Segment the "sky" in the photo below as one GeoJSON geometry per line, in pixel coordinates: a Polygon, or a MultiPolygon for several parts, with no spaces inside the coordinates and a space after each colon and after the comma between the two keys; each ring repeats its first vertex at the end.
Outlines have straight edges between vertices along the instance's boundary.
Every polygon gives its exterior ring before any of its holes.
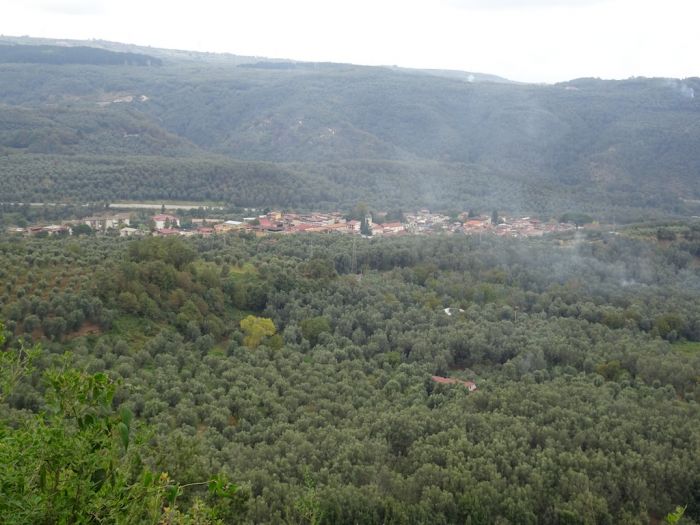
{"type": "Polygon", "coordinates": [[[303,60],[425,68],[453,69],[494,74],[524,82],[556,82],[581,77],[626,78],[634,76],[688,77],[700,75],[700,32],[694,27],[700,19],[700,0],[254,0],[0,0],[0,35],[82,39],[102,39],[147,46],[303,60]]]}

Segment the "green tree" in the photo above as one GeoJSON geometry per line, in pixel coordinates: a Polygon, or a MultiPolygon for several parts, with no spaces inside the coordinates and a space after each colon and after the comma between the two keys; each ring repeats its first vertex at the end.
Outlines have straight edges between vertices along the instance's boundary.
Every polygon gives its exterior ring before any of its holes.
{"type": "Polygon", "coordinates": [[[268,318],[263,318],[250,315],[240,321],[240,326],[245,335],[243,342],[245,346],[252,349],[257,348],[265,337],[269,337],[275,334],[276,328],[272,320],[268,318]]]}
{"type": "Polygon", "coordinates": [[[331,332],[331,327],[328,318],[321,316],[315,317],[303,320],[300,324],[303,337],[307,339],[311,344],[311,346],[315,346],[318,342],[320,334],[326,332],[331,332]]]}
{"type": "Polygon", "coordinates": [[[74,235],[91,235],[93,232],[92,228],[88,225],[84,223],[82,223],[73,227],[72,230],[74,235]]]}
{"type": "MultiPolygon", "coordinates": [[[[219,518],[245,511],[246,494],[235,485],[218,476],[209,481],[179,485],[164,472],[157,475],[144,464],[145,443],[134,422],[131,412],[126,407],[116,412],[112,407],[116,384],[103,373],[91,374],[70,369],[46,371],[47,390],[45,397],[46,410],[38,414],[19,416],[13,420],[0,420],[0,500],[0,515],[6,524],[46,523],[219,523],[219,518]],[[186,488],[196,486],[209,487],[205,498],[195,497],[190,514],[181,512],[176,501],[186,488]]],[[[36,356],[38,349],[27,351],[2,351],[2,371],[0,377],[3,395],[15,388],[17,384],[31,369],[31,358],[36,356]]],[[[6,341],[0,324],[0,347],[6,341]]]]}
{"type": "Polygon", "coordinates": [[[372,231],[369,225],[369,223],[366,216],[365,216],[361,218],[360,233],[363,235],[372,235],[372,231]]]}

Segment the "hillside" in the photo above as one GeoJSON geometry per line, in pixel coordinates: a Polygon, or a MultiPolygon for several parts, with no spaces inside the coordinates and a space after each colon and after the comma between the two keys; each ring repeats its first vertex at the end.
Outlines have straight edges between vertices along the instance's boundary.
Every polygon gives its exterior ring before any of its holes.
{"type": "MultiPolygon", "coordinates": [[[[126,46],[130,53],[146,53],[163,63],[159,66],[68,64],[0,64],[0,165],[41,164],[36,158],[18,159],[26,154],[50,155],[56,165],[75,164],[77,154],[89,164],[92,156],[116,156],[126,163],[141,163],[136,157],[153,157],[147,162],[167,166],[167,158],[189,156],[207,163],[265,162],[265,172],[285,179],[290,170],[299,173],[299,180],[288,179],[297,193],[315,195],[322,186],[329,190],[322,202],[347,204],[359,197],[378,207],[399,204],[441,207],[487,206],[536,213],[559,213],[573,209],[611,216],[617,210],[637,216],[651,211],[669,214],[687,213],[682,200],[700,198],[700,102],[694,95],[700,88],[700,79],[633,79],[622,81],[580,79],[556,85],[515,84],[489,75],[254,59],[231,55],[191,54],[126,46]],[[361,186],[345,187],[350,179],[361,186]]],[[[271,179],[247,178],[245,192],[262,198],[258,205],[315,205],[313,198],[290,201],[265,190],[271,179]]],[[[52,177],[59,195],[79,199],[85,196],[65,180],[39,168],[20,174],[29,191],[47,177],[52,177]]],[[[195,198],[159,177],[155,199],[177,193],[179,198],[195,198]]],[[[212,185],[211,173],[191,166],[193,184],[212,185]]],[[[134,196],[148,193],[138,173],[128,171],[134,196]]],[[[4,184],[0,200],[25,199],[28,195],[4,184]]],[[[128,198],[105,189],[105,198],[128,198]]],[[[241,205],[234,193],[226,197],[241,205]]]]}
{"type": "Polygon", "coordinates": [[[97,48],[84,46],[27,45],[14,45],[10,43],[0,42],[0,63],[30,63],[53,64],[81,64],[104,65],[138,65],[142,66],[161,65],[161,60],[147,55],[124,52],[114,52],[97,48]]]}
{"type": "MultiPolygon", "coordinates": [[[[700,341],[700,273],[694,263],[700,251],[700,227],[691,223],[674,225],[677,239],[663,244],[649,239],[581,232],[556,238],[508,239],[454,236],[366,239],[341,235],[218,235],[205,238],[124,239],[107,235],[9,239],[0,232],[0,312],[8,350],[35,340],[44,348],[31,373],[0,400],[1,512],[15,523],[81,523],[106,514],[121,516],[173,505],[156,491],[117,500],[112,494],[138,490],[163,471],[176,487],[190,487],[176,500],[183,510],[196,509],[206,481],[219,472],[240,485],[240,504],[229,503],[224,521],[192,520],[188,523],[285,523],[418,525],[426,523],[655,524],[679,505],[687,510],[683,523],[697,524],[700,517],[699,407],[700,341]],[[110,378],[119,386],[109,406],[133,422],[129,447],[103,439],[91,444],[102,435],[69,410],[58,422],[50,403],[54,382],[42,381],[44,370],[70,370],[79,369],[60,384],[65,397],[77,378],[110,378]],[[112,484],[83,483],[115,470],[122,473],[112,484]],[[28,416],[53,415],[46,423],[26,428],[28,416]],[[128,453],[141,445],[137,469],[128,453]],[[465,379],[476,385],[475,392],[463,387],[465,379]],[[353,259],[363,276],[354,275],[353,259]]],[[[125,518],[106,522],[167,523],[166,519],[125,518]]],[[[0,366],[0,387],[9,373],[0,366]]]]}

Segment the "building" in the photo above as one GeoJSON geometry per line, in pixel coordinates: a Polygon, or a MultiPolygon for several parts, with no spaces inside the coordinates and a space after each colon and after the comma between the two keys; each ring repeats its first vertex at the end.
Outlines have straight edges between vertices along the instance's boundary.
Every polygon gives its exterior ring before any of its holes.
{"type": "Polygon", "coordinates": [[[55,235],[69,235],[73,233],[70,227],[65,225],[50,225],[42,228],[42,231],[45,232],[50,236],[55,235]]]}
{"type": "Polygon", "coordinates": [[[136,228],[126,227],[119,229],[119,233],[120,237],[142,236],[145,232],[136,228]]]}
{"type": "Polygon", "coordinates": [[[405,230],[404,225],[400,222],[388,222],[390,223],[385,223],[381,225],[384,234],[394,234],[402,232],[405,230]]]}
{"type": "Polygon", "coordinates": [[[196,233],[197,233],[203,236],[209,236],[215,233],[215,229],[210,227],[206,227],[202,226],[202,227],[197,228],[196,233]]]}
{"type": "Polygon", "coordinates": [[[180,235],[180,230],[171,228],[159,228],[155,230],[154,235],[157,236],[173,236],[180,235]]]}
{"type": "Polygon", "coordinates": [[[179,219],[175,216],[168,214],[159,214],[152,217],[152,219],[154,222],[156,230],[173,227],[179,227],[180,223],[179,219]]]}
{"type": "Polygon", "coordinates": [[[431,380],[439,384],[459,384],[466,387],[470,393],[477,390],[477,386],[474,382],[439,376],[431,376],[431,380]]]}
{"type": "Polygon", "coordinates": [[[229,232],[243,229],[247,227],[247,224],[240,221],[228,220],[221,223],[214,225],[214,231],[218,233],[225,233],[229,232]]]}
{"type": "Polygon", "coordinates": [[[360,233],[361,226],[361,222],[357,220],[348,220],[346,224],[347,229],[352,233],[360,233]]]}
{"type": "Polygon", "coordinates": [[[125,226],[130,226],[130,213],[118,213],[116,214],[87,217],[81,220],[82,222],[91,228],[96,231],[105,231],[109,229],[116,229],[125,226]]]}

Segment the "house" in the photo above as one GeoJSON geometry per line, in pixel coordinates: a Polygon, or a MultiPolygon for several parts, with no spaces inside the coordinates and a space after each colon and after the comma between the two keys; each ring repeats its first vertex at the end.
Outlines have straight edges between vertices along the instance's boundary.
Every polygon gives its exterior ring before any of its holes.
{"type": "Polygon", "coordinates": [[[49,225],[41,229],[49,235],[69,235],[73,232],[70,227],[65,225],[49,225]]]}
{"type": "Polygon", "coordinates": [[[61,225],[49,225],[47,226],[36,226],[30,227],[26,230],[29,235],[35,235],[44,234],[52,236],[53,235],[69,235],[73,232],[69,226],[61,225]]]}
{"type": "Polygon", "coordinates": [[[439,376],[431,376],[431,380],[439,384],[459,384],[465,386],[469,392],[477,391],[477,387],[475,383],[471,381],[460,380],[458,379],[439,376]]]}
{"type": "Polygon", "coordinates": [[[316,233],[322,233],[327,231],[326,227],[319,225],[305,223],[297,226],[296,229],[297,232],[316,233]]]}
{"type": "Polygon", "coordinates": [[[385,223],[381,225],[384,234],[393,234],[403,232],[405,229],[403,224],[399,222],[388,222],[390,223],[385,223]]]}
{"type": "Polygon", "coordinates": [[[347,221],[346,225],[348,230],[353,233],[360,233],[361,227],[361,222],[356,220],[349,220],[351,221],[347,221]]]}
{"type": "Polygon", "coordinates": [[[173,236],[180,235],[180,230],[171,228],[159,228],[155,230],[154,235],[157,236],[173,236]]]}
{"type": "Polygon", "coordinates": [[[238,221],[231,220],[227,220],[214,226],[214,230],[218,233],[224,233],[245,228],[246,224],[242,222],[238,221]]]}
{"type": "Polygon", "coordinates": [[[120,237],[143,236],[145,232],[136,228],[126,227],[119,229],[119,233],[120,237]]]}
{"type": "Polygon", "coordinates": [[[275,222],[263,216],[259,218],[259,229],[261,230],[278,232],[284,229],[283,223],[275,222]]]}
{"type": "Polygon", "coordinates": [[[175,216],[167,214],[159,214],[152,217],[153,222],[154,220],[156,230],[165,229],[166,226],[171,227],[179,227],[180,223],[179,219],[175,216]]]}
{"type": "Polygon", "coordinates": [[[82,222],[94,230],[99,231],[104,231],[110,229],[118,228],[122,226],[130,226],[130,213],[117,213],[119,214],[94,216],[83,218],[82,222]]]}
{"type": "Polygon", "coordinates": [[[262,217],[260,218],[259,219],[259,229],[268,229],[273,227],[273,222],[267,218],[262,217]]]}
{"type": "Polygon", "coordinates": [[[347,233],[347,225],[344,223],[335,223],[325,226],[326,231],[330,233],[335,232],[347,233]]]}
{"type": "Polygon", "coordinates": [[[223,219],[211,218],[193,218],[191,222],[192,222],[193,225],[212,225],[217,224],[223,222],[223,219]]]}

